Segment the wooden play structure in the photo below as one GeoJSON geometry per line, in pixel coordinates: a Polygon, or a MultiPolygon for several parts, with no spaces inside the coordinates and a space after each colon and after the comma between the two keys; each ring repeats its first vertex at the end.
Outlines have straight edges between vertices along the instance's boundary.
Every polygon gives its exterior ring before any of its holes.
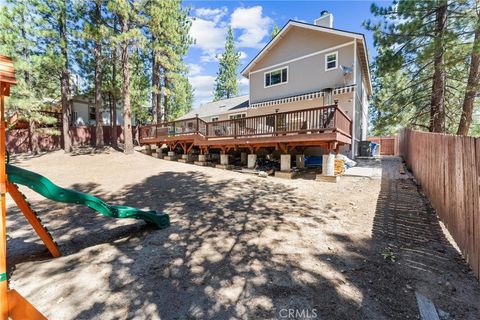
{"type": "MultiPolygon", "coordinates": [[[[37,173],[14,166],[8,163],[6,148],[6,133],[7,125],[5,117],[5,97],[10,95],[10,86],[16,84],[12,59],[0,55],[0,150],[0,191],[1,195],[0,246],[0,320],[11,319],[31,320],[46,319],[41,313],[15,290],[9,290],[6,266],[6,196],[7,192],[40,238],[53,257],[59,257],[61,254],[51,235],[38,217],[36,213],[30,206],[25,197],[18,189],[18,185],[23,185],[29,188],[50,200],[69,204],[84,205],[107,217],[114,218],[127,218],[140,219],[160,229],[170,226],[169,216],[163,212],[146,211],[131,207],[120,205],[111,205],[92,195],[69,189],[63,188],[55,184],[47,178],[37,173]]],[[[14,115],[10,120],[19,116],[14,115]]]]}
{"type": "Polygon", "coordinates": [[[51,236],[42,224],[23,196],[18,189],[16,185],[7,180],[6,165],[6,133],[5,106],[5,97],[10,95],[10,86],[15,85],[16,82],[12,60],[4,56],[0,56],[0,186],[1,200],[0,209],[1,213],[0,226],[0,316],[1,320],[8,319],[46,319],[39,311],[24,298],[21,294],[14,290],[9,290],[8,286],[6,264],[6,196],[7,192],[11,195],[17,205],[54,257],[60,256],[60,252],[57,247],[51,236]]]}
{"type": "Polygon", "coordinates": [[[9,291],[6,266],[6,196],[7,192],[14,201],[27,220],[39,236],[53,257],[59,257],[61,254],[51,235],[32,209],[24,196],[19,190],[17,185],[24,185],[48,199],[55,201],[69,204],[84,205],[107,217],[114,218],[127,218],[140,219],[161,229],[169,226],[169,216],[163,212],[146,211],[131,207],[120,205],[111,205],[92,195],[69,189],[63,188],[55,184],[47,178],[37,173],[11,165],[6,158],[6,136],[5,105],[4,97],[10,95],[10,86],[16,84],[12,59],[0,55],[0,102],[1,106],[0,133],[0,186],[1,196],[0,249],[0,320],[4,320],[9,318],[25,320],[34,319],[47,319],[14,289],[9,291]]]}

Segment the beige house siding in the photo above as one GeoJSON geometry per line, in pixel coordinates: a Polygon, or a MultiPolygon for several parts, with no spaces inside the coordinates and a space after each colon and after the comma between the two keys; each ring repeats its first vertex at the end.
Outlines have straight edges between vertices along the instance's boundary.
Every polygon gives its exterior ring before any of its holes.
{"type": "MultiPolygon", "coordinates": [[[[229,117],[234,114],[245,113],[247,117],[271,114],[275,113],[278,108],[278,112],[283,112],[307,109],[320,107],[324,105],[324,98],[318,98],[316,99],[300,101],[287,103],[271,106],[267,106],[255,108],[250,108],[242,110],[234,111],[217,115],[214,117],[218,117],[219,121],[225,120],[229,120],[229,117]]],[[[347,113],[350,118],[353,113],[354,92],[345,93],[336,95],[333,95],[333,100],[338,100],[340,108],[347,113]]],[[[211,122],[212,115],[207,117],[201,117],[201,119],[207,122],[211,122]]]]}
{"type": "Polygon", "coordinates": [[[289,63],[276,67],[270,68],[257,72],[250,73],[250,104],[273,99],[321,90],[327,88],[335,88],[353,84],[353,75],[344,76],[340,66],[343,65],[353,67],[353,43],[343,47],[289,63]],[[287,76],[288,82],[268,87],[264,86],[265,73],[282,67],[288,67],[288,74],[287,76]],[[337,52],[337,68],[332,70],[325,71],[325,55],[332,52],[337,52]]]}
{"type": "Polygon", "coordinates": [[[277,64],[309,54],[347,43],[353,41],[353,38],[325,33],[320,33],[316,30],[312,30],[296,27],[291,27],[293,28],[284,34],[282,39],[269,49],[267,54],[254,65],[250,72],[277,64]]]}
{"type": "MultiPolygon", "coordinates": [[[[279,112],[283,112],[299,110],[320,107],[324,105],[323,98],[307,100],[287,103],[278,105],[261,107],[248,109],[248,113],[247,116],[253,116],[276,113],[277,108],[279,112]]],[[[344,111],[350,116],[353,111],[353,94],[355,94],[351,92],[332,96],[334,100],[339,100],[339,104],[340,108],[344,111]]]]}
{"type": "MultiPolygon", "coordinates": [[[[250,86],[250,104],[273,99],[316,91],[328,88],[335,88],[355,84],[354,74],[344,76],[340,66],[354,67],[354,40],[349,37],[324,33],[313,30],[296,27],[292,27],[275,45],[268,49],[268,53],[255,63],[249,73],[250,86]],[[265,88],[265,73],[288,66],[288,82],[265,88]],[[325,71],[325,56],[333,52],[338,52],[337,69],[325,71]]],[[[357,77],[362,77],[359,71],[357,77]]]]}

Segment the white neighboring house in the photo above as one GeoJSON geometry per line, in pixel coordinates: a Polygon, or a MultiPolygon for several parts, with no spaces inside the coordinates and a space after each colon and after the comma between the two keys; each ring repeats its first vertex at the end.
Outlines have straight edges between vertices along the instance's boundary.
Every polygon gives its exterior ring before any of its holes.
{"type": "MultiPolygon", "coordinates": [[[[77,95],[72,98],[72,105],[71,122],[72,126],[92,126],[96,124],[95,113],[95,107],[94,100],[93,96],[77,95]]],[[[102,117],[104,126],[109,126],[112,124],[110,112],[109,101],[103,98],[102,117]]],[[[123,117],[123,107],[120,101],[119,103],[118,101],[116,109],[116,124],[120,126],[123,125],[124,120],[123,117]]],[[[132,115],[132,125],[136,125],[135,117],[136,116],[132,115]]]]}

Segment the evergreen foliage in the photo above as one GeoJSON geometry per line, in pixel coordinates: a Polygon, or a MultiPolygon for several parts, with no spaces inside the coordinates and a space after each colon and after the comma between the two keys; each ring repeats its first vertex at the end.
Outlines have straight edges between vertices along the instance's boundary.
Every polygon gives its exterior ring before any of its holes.
{"type": "MultiPolygon", "coordinates": [[[[401,127],[410,126],[429,131],[455,133],[459,126],[469,75],[469,67],[474,60],[470,57],[473,47],[473,36],[478,19],[474,13],[479,13],[475,1],[424,0],[420,1],[400,0],[385,8],[372,4],[371,10],[378,20],[364,22],[365,28],[374,31],[374,44],[378,53],[373,68],[374,93],[371,114],[374,134],[392,134],[401,127]]],[[[478,79],[474,90],[478,90],[478,79]]]]}
{"type": "Polygon", "coordinates": [[[228,29],[225,46],[225,50],[219,58],[219,69],[215,83],[214,100],[228,99],[237,95],[239,90],[238,87],[237,70],[239,66],[239,60],[240,54],[235,50],[234,43],[234,37],[232,27],[228,29]]]}
{"type": "MultiPolygon", "coordinates": [[[[191,24],[189,9],[184,7],[181,0],[87,0],[83,1],[67,0],[7,0],[0,8],[0,54],[11,56],[14,60],[18,85],[12,88],[12,96],[7,105],[9,113],[17,112],[21,118],[29,121],[32,135],[45,131],[43,127],[56,121],[43,112],[57,106],[61,106],[64,127],[57,131],[62,134],[64,147],[67,152],[71,149],[69,130],[71,125],[71,100],[74,95],[86,95],[91,97],[96,111],[96,144],[99,148],[106,143],[116,146],[116,135],[112,133],[112,141],[103,141],[103,131],[102,114],[107,112],[116,120],[116,105],[123,105],[125,128],[132,128],[133,119],[140,124],[171,119],[191,110],[193,99],[192,86],[188,81],[184,57],[193,41],[188,34],[191,24]],[[152,111],[153,100],[157,101],[159,108],[152,111]],[[156,74],[159,79],[154,81],[156,74]]],[[[131,153],[133,149],[133,135],[126,129],[125,153],[131,153]]]]}

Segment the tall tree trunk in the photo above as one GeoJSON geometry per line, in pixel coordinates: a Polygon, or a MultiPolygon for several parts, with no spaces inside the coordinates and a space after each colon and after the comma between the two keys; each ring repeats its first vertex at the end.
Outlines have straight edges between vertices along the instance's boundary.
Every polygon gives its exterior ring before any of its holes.
{"type": "MultiPolygon", "coordinates": [[[[129,63],[128,40],[124,40],[122,51],[122,67],[123,85],[123,89],[124,129],[124,154],[132,154],[134,150],[133,149],[133,138],[132,133],[131,112],[130,100],[129,83],[130,79],[129,70],[129,63]]],[[[122,18],[121,23],[122,33],[125,34],[128,32],[128,22],[126,18],[122,18]]]]}
{"type": "MultiPolygon", "coordinates": [[[[20,21],[21,25],[19,26],[22,39],[26,40],[27,36],[25,28],[26,24],[25,17],[22,10],[20,17],[20,21]]],[[[28,63],[29,61],[29,57],[27,44],[22,47],[22,55],[23,61],[28,63]]],[[[26,68],[24,72],[24,78],[25,82],[28,86],[30,82],[30,75],[28,69],[26,68]]]]}
{"type": "Polygon", "coordinates": [[[64,7],[59,17],[59,34],[61,41],[61,55],[64,60],[64,64],[61,73],[60,78],[61,94],[62,116],[62,122],[63,124],[62,129],[63,143],[64,151],[67,153],[71,152],[72,148],[70,130],[70,122],[71,110],[69,74],[68,61],[67,39],[66,12],[66,7],[64,7]]]}
{"type": "MultiPolygon", "coordinates": [[[[96,127],[96,147],[100,148],[104,146],[103,131],[103,119],[101,111],[102,105],[102,65],[103,61],[102,56],[102,41],[101,37],[97,37],[94,49],[95,59],[95,113],[96,127]]],[[[100,28],[101,20],[101,3],[97,0],[95,10],[95,24],[100,28]]]]}
{"type": "MultiPolygon", "coordinates": [[[[158,66],[156,60],[156,55],[155,50],[152,49],[152,105],[153,123],[159,123],[160,121],[159,113],[160,113],[159,103],[160,85],[160,75],[158,66]]],[[[156,41],[154,37],[152,40],[152,45],[156,41]]]]}
{"type": "Polygon", "coordinates": [[[446,76],[444,62],[444,40],[446,28],[447,16],[447,1],[443,0],[436,11],[435,49],[434,56],[434,70],[431,101],[430,124],[430,132],[444,132],[445,110],[445,88],[446,76]]]}
{"type": "Polygon", "coordinates": [[[34,155],[38,155],[40,150],[39,145],[38,136],[36,128],[36,124],[34,120],[30,120],[29,123],[29,146],[32,154],[34,155]]]}
{"type": "Polygon", "coordinates": [[[116,79],[116,58],[117,60],[116,48],[114,48],[112,54],[112,94],[111,92],[112,98],[112,103],[111,124],[112,128],[111,133],[111,143],[112,147],[116,148],[117,146],[117,95],[116,97],[117,92],[116,88],[117,84],[116,79]]]}
{"type": "Polygon", "coordinates": [[[168,96],[167,92],[168,84],[168,80],[166,76],[164,76],[164,81],[162,93],[163,105],[163,119],[164,121],[168,121],[169,117],[168,102],[168,96]]]}
{"type": "Polygon", "coordinates": [[[462,114],[460,120],[459,126],[457,132],[458,135],[468,135],[468,134],[472,120],[472,117],[474,105],[474,100],[478,90],[480,78],[480,15],[478,15],[473,46],[472,48],[469,75],[462,108],[462,114]]]}

